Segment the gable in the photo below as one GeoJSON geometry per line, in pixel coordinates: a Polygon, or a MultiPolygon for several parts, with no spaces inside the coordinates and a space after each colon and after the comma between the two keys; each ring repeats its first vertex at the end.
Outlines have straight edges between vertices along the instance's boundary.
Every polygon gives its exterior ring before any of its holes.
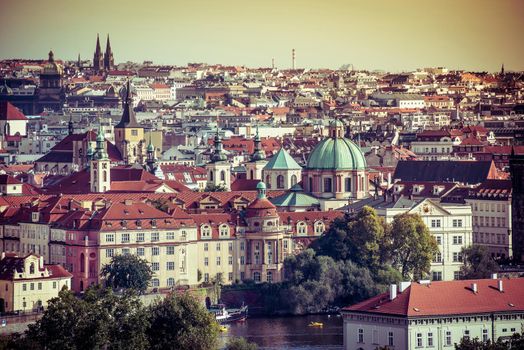
{"type": "Polygon", "coordinates": [[[418,214],[421,216],[433,216],[451,215],[451,213],[435,202],[429,199],[425,199],[413,207],[408,213],[413,214],[418,214]]]}

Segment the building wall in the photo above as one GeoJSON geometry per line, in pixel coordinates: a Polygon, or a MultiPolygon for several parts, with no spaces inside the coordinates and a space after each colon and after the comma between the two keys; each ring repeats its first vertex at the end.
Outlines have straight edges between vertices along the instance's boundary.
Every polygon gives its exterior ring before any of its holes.
{"type": "Polygon", "coordinates": [[[486,246],[493,257],[507,258],[512,256],[512,233],[511,210],[511,198],[503,200],[466,199],[466,202],[470,204],[472,208],[473,222],[473,244],[486,246]]]}

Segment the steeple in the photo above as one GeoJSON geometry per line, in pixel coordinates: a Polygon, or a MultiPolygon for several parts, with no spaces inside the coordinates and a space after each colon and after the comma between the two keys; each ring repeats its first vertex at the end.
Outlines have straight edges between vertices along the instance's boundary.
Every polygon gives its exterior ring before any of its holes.
{"type": "Polygon", "coordinates": [[[77,62],[77,66],[80,70],[82,67],[82,63],[80,55],[80,53],[78,55],[77,62]]]}
{"type": "Polygon", "coordinates": [[[254,151],[251,157],[251,160],[254,161],[265,160],[266,156],[264,151],[261,146],[261,140],[259,134],[258,124],[257,123],[256,129],[256,133],[254,139],[254,151]]]}
{"type": "Polygon", "coordinates": [[[97,33],[97,39],[95,51],[93,58],[93,70],[97,72],[99,72],[103,67],[103,58],[100,43],[99,36],[97,33]]]}
{"type": "Polygon", "coordinates": [[[128,80],[125,89],[125,95],[123,101],[123,112],[122,117],[119,123],[114,128],[139,128],[141,127],[136,120],[136,117],[133,108],[133,97],[132,99],[130,80],[128,80]]]}
{"type": "Polygon", "coordinates": [[[50,50],[48,54],[48,61],[49,63],[53,63],[54,61],[54,54],[52,50],[50,50]]]}
{"type": "Polygon", "coordinates": [[[504,64],[502,64],[500,74],[502,76],[504,76],[505,73],[504,64]]]}
{"type": "Polygon", "coordinates": [[[147,147],[147,158],[146,162],[148,170],[149,171],[153,173],[156,166],[155,165],[156,161],[155,156],[155,149],[152,143],[152,138],[151,131],[150,129],[149,136],[149,143],[147,147]]]}
{"type": "Polygon", "coordinates": [[[102,193],[110,190],[111,186],[110,161],[105,148],[105,139],[102,127],[100,125],[96,141],[96,147],[94,155],[91,160],[89,169],[90,175],[90,186],[91,192],[95,192],[102,193]]]}
{"type": "Polygon", "coordinates": [[[94,155],[94,159],[99,160],[108,160],[108,155],[105,148],[105,136],[104,138],[102,127],[100,126],[99,128],[97,137],[96,142],[96,146],[94,155]]]}
{"type": "Polygon", "coordinates": [[[107,35],[106,50],[104,54],[104,68],[106,71],[112,69],[114,65],[114,62],[113,55],[110,43],[109,34],[107,35]]]}
{"type": "Polygon", "coordinates": [[[219,134],[219,129],[217,125],[217,132],[214,141],[214,152],[211,158],[212,163],[213,162],[217,162],[226,161],[227,157],[223,150],[223,146],[222,141],[219,134]]]}

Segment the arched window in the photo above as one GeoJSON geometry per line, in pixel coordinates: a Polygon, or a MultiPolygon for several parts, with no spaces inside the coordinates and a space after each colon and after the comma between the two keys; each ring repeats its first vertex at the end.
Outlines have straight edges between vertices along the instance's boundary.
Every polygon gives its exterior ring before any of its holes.
{"type": "Polygon", "coordinates": [[[313,177],[309,177],[309,185],[308,190],[311,192],[313,192],[313,177]]]}
{"type": "Polygon", "coordinates": [[[202,225],[201,228],[201,238],[211,238],[211,227],[208,225],[202,225]]]}
{"type": "Polygon", "coordinates": [[[253,280],[256,282],[261,282],[261,277],[260,272],[256,271],[253,274],[253,280]]]}
{"type": "Polygon", "coordinates": [[[32,263],[31,262],[29,270],[30,274],[34,274],[35,272],[35,265],[36,264],[32,263]]]}
{"type": "Polygon", "coordinates": [[[300,235],[307,235],[307,224],[305,222],[301,221],[299,221],[296,225],[297,230],[297,234],[300,235]]]}
{"type": "Polygon", "coordinates": [[[220,235],[220,237],[229,237],[229,231],[230,233],[229,226],[225,224],[221,224],[219,229],[220,235]]]}
{"type": "Polygon", "coordinates": [[[103,172],[103,181],[106,182],[107,180],[107,172],[105,169],[103,172]]]}
{"type": "Polygon", "coordinates": [[[272,283],[273,279],[273,276],[272,271],[268,271],[267,273],[267,277],[266,279],[268,283],[272,283]]]}
{"type": "Polygon", "coordinates": [[[254,179],[254,172],[252,168],[250,171],[250,179],[254,179]]]}
{"type": "Polygon", "coordinates": [[[83,253],[81,253],[80,258],[80,272],[85,272],[85,257],[83,253]]]}
{"type": "Polygon", "coordinates": [[[209,173],[209,180],[212,181],[213,181],[214,176],[213,171],[214,170],[210,170],[209,173]]]}
{"type": "Polygon", "coordinates": [[[93,176],[96,181],[97,178],[97,172],[95,169],[93,172],[93,176]]]}
{"type": "Polygon", "coordinates": [[[267,175],[266,178],[266,182],[267,188],[271,188],[271,179],[270,175],[267,175]]]}
{"type": "Polygon", "coordinates": [[[332,192],[332,178],[328,177],[326,178],[324,178],[324,192],[332,192]]]}
{"type": "Polygon", "coordinates": [[[321,221],[316,221],[314,225],[314,229],[315,235],[321,235],[325,230],[325,226],[323,222],[321,221]]]}
{"type": "Polygon", "coordinates": [[[226,181],[226,174],[224,170],[223,169],[220,173],[220,180],[222,181],[226,181]]]}
{"type": "Polygon", "coordinates": [[[351,185],[351,179],[350,177],[346,177],[345,180],[345,192],[352,192],[351,185]]]}
{"type": "Polygon", "coordinates": [[[297,177],[296,175],[292,175],[291,178],[291,186],[294,186],[297,182],[297,177]]]}
{"type": "Polygon", "coordinates": [[[278,175],[277,178],[277,188],[281,189],[284,188],[284,176],[282,175],[278,175]]]}

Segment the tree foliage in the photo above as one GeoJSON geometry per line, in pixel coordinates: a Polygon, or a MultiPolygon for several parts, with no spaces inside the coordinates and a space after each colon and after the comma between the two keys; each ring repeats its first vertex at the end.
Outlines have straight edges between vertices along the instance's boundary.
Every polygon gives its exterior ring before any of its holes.
{"type": "Polygon", "coordinates": [[[151,268],[146,260],[141,259],[134,255],[129,254],[127,255],[117,255],[113,257],[110,263],[104,266],[101,271],[101,275],[105,280],[107,286],[113,288],[114,290],[129,289],[133,289],[142,294],[146,290],[153,275],[151,268]]]}
{"type": "Polygon", "coordinates": [[[257,350],[258,348],[257,344],[249,342],[244,338],[240,337],[234,337],[229,339],[224,350],[257,350]]]}
{"type": "Polygon", "coordinates": [[[436,241],[423,221],[421,217],[417,214],[411,214],[405,213],[400,215],[395,216],[389,231],[389,237],[391,255],[393,266],[399,270],[403,278],[407,279],[412,276],[415,280],[420,279],[429,274],[431,263],[438,250],[438,246],[436,241]]]}
{"type": "Polygon", "coordinates": [[[492,273],[496,273],[499,269],[498,265],[489,254],[488,250],[485,246],[477,245],[473,245],[467,248],[463,248],[462,252],[464,264],[461,268],[461,279],[477,279],[490,278],[492,273]]]}
{"type": "Polygon", "coordinates": [[[486,342],[481,341],[477,338],[471,339],[462,339],[460,343],[455,345],[455,350],[501,350],[520,349],[524,349],[524,336],[517,333],[508,338],[499,338],[496,342],[492,342],[489,340],[486,342]]]}
{"type": "Polygon", "coordinates": [[[151,325],[146,332],[152,349],[204,350],[213,349],[217,347],[219,328],[214,316],[210,313],[193,297],[187,293],[173,294],[151,306],[148,311],[151,316],[151,325]]]}

